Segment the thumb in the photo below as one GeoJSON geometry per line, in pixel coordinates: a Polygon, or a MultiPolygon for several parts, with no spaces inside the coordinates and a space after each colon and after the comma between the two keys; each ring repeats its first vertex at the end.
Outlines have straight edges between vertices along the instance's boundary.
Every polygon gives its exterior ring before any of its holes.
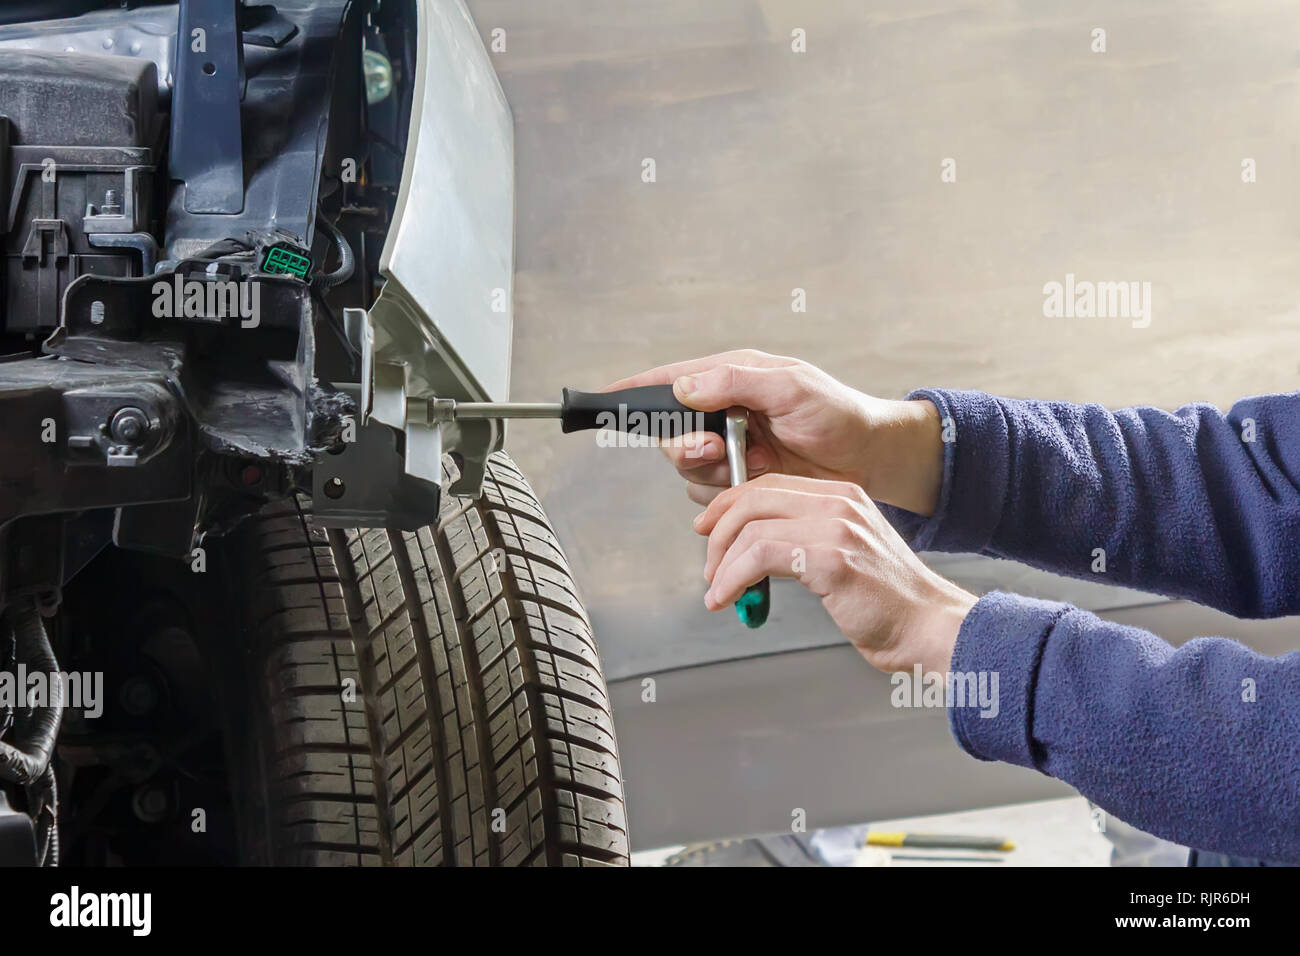
{"type": "Polygon", "coordinates": [[[737,405],[770,415],[784,413],[797,400],[799,389],[791,368],[761,368],[743,365],[723,364],[695,374],[679,376],[673,383],[674,394],[683,404],[700,411],[716,411],[737,405]]]}

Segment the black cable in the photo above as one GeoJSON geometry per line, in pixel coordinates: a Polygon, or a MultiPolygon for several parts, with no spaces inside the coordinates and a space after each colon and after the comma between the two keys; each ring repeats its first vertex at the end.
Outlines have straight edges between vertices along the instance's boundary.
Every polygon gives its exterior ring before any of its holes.
{"type": "Polygon", "coordinates": [[[310,282],[310,288],[314,298],[323,308],[327,317],[327,323],[347,354],[354,359],[360,359],[360,353],[356,347],[349,339],[341,321],[327,300],[326,295],[327,290],[350,279],[355,269],[356,259],[346,238],[334,223],[321,214],[317,218],[317,223],[332,240],[338,250],[339,264],[331,273],[317,273],[310,282]]]}
{"type": "Polygon", "coordinates": [[[53,754],[65,704],[63,682],[60,678],[59,666],[35,603],[11,606],[6,616],[16,642],[16,656],[29,672],[38,672],[49,675],[50,698],[46,707],[32,708],[28,719],[16,721],[13,744],[0,740],[0,780],[29,785],[44,774],[53,754]]]}
{"type": "Polygon", "coordinates": [[[209,245],[195,255],[186,259],[215,260],[224,257],[252,251],[252,247],[247,241],[233,237],[229,237],[217,241],[209,245]]]}
{"type": "Polygon", "coordinates": [[[42,817],[48,816],[48,822],[39,842],[37,860],[39,866],[55,867],[59,865],[60,855],[60,843],[58,827],[58,795],[56,775],[52,763],[46,769],[43,775],[26,789],[30,811],[38,825],[42,817]]]}
{"type": "Polygon", "coordinates": [[[346,238],[333,222],[322,216],[317,216],[317,223],[333,241],[338,251],[339,264],[334,271],[327,273],[317,273],[312,279],[312,286],[319,291],[333,287],[347,281],[352,277],[355,267],[355,256],[346,238]]]}
{"type": "MultiPolygon", "coordinates": [[[[5,668],[7,673],[16,674],[17,653],[16,637],[11,631],[8,635],[8,652],[5,656],[5,668]]],[[[0,713],[0,740],[12,728],[15,719],[16,706],[5,706],[0,713]]]]}

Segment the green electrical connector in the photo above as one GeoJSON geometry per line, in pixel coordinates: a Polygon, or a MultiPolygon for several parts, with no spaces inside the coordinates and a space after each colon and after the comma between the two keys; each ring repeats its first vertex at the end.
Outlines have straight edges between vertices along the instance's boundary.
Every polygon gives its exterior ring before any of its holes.
{"type": "Polygon", "coordinates": [[[308,281],[312,266],[312,260],[308,255],[285,244],[278,243],[264,248],[261,262],[259,267],[262,272],[273,274],[283,274],[292,275],[305,282],[308,281]]]}

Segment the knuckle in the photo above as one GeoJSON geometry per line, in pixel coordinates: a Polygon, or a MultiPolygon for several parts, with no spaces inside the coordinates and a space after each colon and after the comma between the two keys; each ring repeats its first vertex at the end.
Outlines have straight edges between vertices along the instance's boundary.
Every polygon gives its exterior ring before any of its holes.
{"type": "Polygon", "coordinates": [[[747,552],[760,541],[760,530],[757,524],[751,523],[745,525],[736,536],[732,546],[737,555],[747,552]]]}
{"type": "Polygon", "coordinates": [[[779,546],[777,542],[771,539],[757,536],[747,550],[754,560],[760,565],[765,565],[773,559],[779,546]]]}
{"type": "Polygon", "coordinates": [[[859,540],[859,534],[857,526],[853,521],[847,518],[835,518],[833,522],[834,531],[833,536],[838,544],[845,547],[855,545],[859,540]]]}
{"type": "Polygon", "coordinates": [[[728,390],[734,390],[741,385],[743,376],[746,366],[729,363],[722,368],[724,373],[723,380],[728,390]]]}
{"type": "Polygon", "coordinates": [[[832,513],[838,516],[846,518],[858,515],[858,504],[852,497],[846,484],[839,482],[834,482],[832,488],[828,492],[832,513]]]}
{"type": "Polygon", "coordinates": [[[863,489],[858,485],[852,482],[840,481],[836,481],[835,484],[838,494],[850,502],[857,503],[864,495],[863,489]]]}
{"type": "Polygon", "coordinates": [[[853,577],[856,572],[855,552],[850,548],[835,548],[830,557],[828,575],[831,581],[836,584],[843,584],[853,577]]]}
{"type": "Polygon", "coordinates": [[[881,522],[887,523],[873,500],[864,491],[857,500],[853,502],[854,511],[859,523],[869,528],[878,527],[881,522]]]}

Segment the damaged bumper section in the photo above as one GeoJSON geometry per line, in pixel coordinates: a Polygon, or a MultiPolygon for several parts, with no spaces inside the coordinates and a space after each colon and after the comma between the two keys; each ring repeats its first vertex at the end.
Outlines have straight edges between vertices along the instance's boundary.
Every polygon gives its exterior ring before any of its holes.
{"type": "MultiPolygon", "coordinates": [[[[401,142],[401,155],[370,166],[365,181],[346,175],[366,149],[366,133],[351,128],[366,21],[344,0],[280,4],[272,25],[258,27],[245,10],[239,29],[210,32],[206,52],[150,40],[181,25],[240,10],[231,0],[192,0],[0,29],[0,203],[6,212],[0,322],[8,355],[0,355],[0,604],[22,593],[56,603],[60,586],[106,544],[184,558],[272,498],[310,491],[317,525],[418,529],[437,513],[440,494],[479,495],[488,458],[505,440],[500,422],[437,422],[432,413],[436,400],[501,401],[509,396],[514,220],[513,123],[492,65],[463,0],[419,0],[409,91],[384,143],[401,142]],[[231,132],[282,107],[289,90],[296,110],[280,127],[241,139],[231,132]],[[216,180],[196,142],[217,126],[230,133],[216,180]],[[140,50],[130,56],[75,52],[103,28],[113,50],[140,50]],[[22,94],[30,86],[82,119],[76,123],[22,94]],[[41,540],[61,540],[61,547],[21,547],[41,540]],[[334,271],[311,270],[333,258],[334,271]]],[[[382,106],[366,121],[383,124],[382,106]]]]}
{"type": "Polygon", "coordinates": [[[293,469],[304,469],[340,441],[354,408],[347,394],[315,381],[312,303],[305,284],[271,276],[237,278],[212,275],[199,263],[183,263],[172,274],[130,278],[83,275],[67,287],[63,324],[45,341],[43,356],[6,362],[0,368],[0,406],[5,409],[5,428],[0,431],[0,523],[71,510],[117,508],[112,539],[120,546],[181,556],[190,553],[197,535],[239,515],[241,499],[248,508],[294,480],[293,469]],[[234,307],[211,311],[214,301],[234,307]]]}

